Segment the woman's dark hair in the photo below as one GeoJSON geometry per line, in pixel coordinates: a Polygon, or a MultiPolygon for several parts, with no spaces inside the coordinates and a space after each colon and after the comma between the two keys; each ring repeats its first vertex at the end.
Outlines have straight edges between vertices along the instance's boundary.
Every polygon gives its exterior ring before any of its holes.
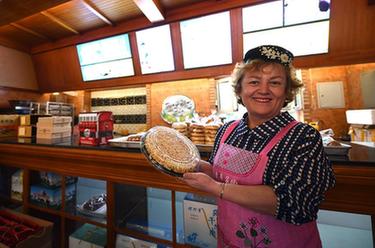
{"type": "MultiPolygon", "coordinates": [[[[276,64],[278,63],[267,62],[260,60],[253,60],[248,63],[241,62],[236,64],[235,68],[232,74],[232,79],[235,95],[236,93],[237,101],[238,103],[244,105],[240,96],[242,89],[241,83],[244,76],[247,72],[255,70],[257,71],[261,71],[267,66],[271,64],[276,64]]],[[[293,66],[282,66],[285,70],[287,80],[286,91],[286,97],[285,102],[283,107],[287,106],[287,104],[293,101],[295,96],[297,92],[303,85],[300,80],[296,78],[295,70],[293,66]]]]}

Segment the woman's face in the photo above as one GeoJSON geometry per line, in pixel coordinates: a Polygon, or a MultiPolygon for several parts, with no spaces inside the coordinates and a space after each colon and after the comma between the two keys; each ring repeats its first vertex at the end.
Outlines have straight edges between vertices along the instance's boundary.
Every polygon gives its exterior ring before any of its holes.
{"type": "Polygon", "coordinates": [[[286,98],[286,73],[284,67],[279,64],[269,64],[264,66],[259,70],[255,69],[251,71],[246,72],[241,82],[241,88],[240,97],[249,114],[250,127],[254,127],[278,115],[282,108],[286,98]]]}

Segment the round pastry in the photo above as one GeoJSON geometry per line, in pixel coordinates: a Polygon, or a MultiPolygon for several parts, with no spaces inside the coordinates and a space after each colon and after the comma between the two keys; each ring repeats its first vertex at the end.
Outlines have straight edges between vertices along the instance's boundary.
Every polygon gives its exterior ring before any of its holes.
{"type": "Polygon", "coordinates": [[[174,129],[162,126],[157,126],[150,129],[143,137],[142,150],[151,163],[157,168],[168,174],[176,176],[182,176],[183,173],[194,171],[200,159],[200,155],[198,150],[194,144],[185,136],[174,129]]]}

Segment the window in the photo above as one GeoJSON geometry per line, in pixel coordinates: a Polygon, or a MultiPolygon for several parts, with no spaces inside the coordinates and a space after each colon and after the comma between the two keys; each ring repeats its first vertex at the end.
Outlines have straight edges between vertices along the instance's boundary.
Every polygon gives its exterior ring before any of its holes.
{"type": "Polygon", "coordinates": [[[169,25],[164,25],[162,26],[148,29],[136,32],[137,43],[140,59],[142,74],[154,73],[156,72],[171,71],[175,69],[174,66],[173,54],[171,38],[169,25]]]}
{"type": "Polygon", "coordinates": [[[77,46],[77,50],[81,67],[82,76],[84,81],[88,81],[102,79],[120,77],[134,75],[134,71],[130,46],[128,34],[124,34],[78,45],[77,46]]]}
{"type": "Polygon", "coordinates": [[[234,92],[233,83],[230,76],[225,78],[223,78],[216,81],[217,89],[217,101],[218,109],[219,113],[231,113],[238,110],[238,105],[236,96],[234,92]]]}
{"type": "Polygon", "coordinates": [[[279,45],[288,49],[296,56],[325,53],[328,53],[329,31],[329,23],[330,11],[320,11],[319,6],[319,1],[315,0],[280,0],[267,3],[243,8],[244,53],[250,49],[263,44],[279,45]]]}
{"type": "Polygon", "coordinates": [[[180,22],[180,26],[182,42],[183,58],[185,69],[232,63],[231,36],[229,12],[224,12],[215,14],[180,22]]]}

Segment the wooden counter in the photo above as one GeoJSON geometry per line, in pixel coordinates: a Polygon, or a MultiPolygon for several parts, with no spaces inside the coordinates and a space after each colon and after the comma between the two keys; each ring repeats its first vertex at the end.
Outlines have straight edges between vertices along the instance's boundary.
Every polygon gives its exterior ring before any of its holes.
{"type": "MultiPolygon", "coordinates": [[[[168,189],[174,191],[197,192],[178,179],[161,173],[152,167],[137,149],[126,149],[103,147],[89,147],[40,145],[11,143],[0,143],[0,166],[11,166],[23,168],[30,170],[37,170],[55,172],[64,175],[85,177],[104,180],[111,184],[116,183],[130,184],[168,189]]],[[[367,214],[372,216],[373,233],[375,233],[375,164],[373,160],[365,161],[351,161],[350,157],[344,161],[332,160],[336,178],[336,184],[335,188],[329,191],[324,202],[321,206],[321,209],[341,211],[356,213],[367,214]]]]}

